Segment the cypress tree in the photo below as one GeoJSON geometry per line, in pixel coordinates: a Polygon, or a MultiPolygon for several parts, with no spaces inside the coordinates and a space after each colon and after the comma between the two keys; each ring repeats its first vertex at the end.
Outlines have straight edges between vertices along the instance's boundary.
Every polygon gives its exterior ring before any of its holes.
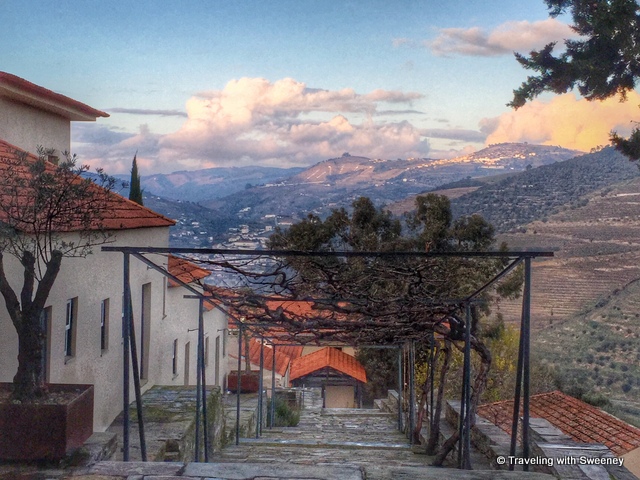
{"type": "Polygon", "coordinates": [[[133,159],[131,173],[130,188],[129,199],[139,204],[139,205],[143,205],[142,190],[141,191],[140,177],[138,171],[136,158],[138,153],[136,153],[133,159]]]}

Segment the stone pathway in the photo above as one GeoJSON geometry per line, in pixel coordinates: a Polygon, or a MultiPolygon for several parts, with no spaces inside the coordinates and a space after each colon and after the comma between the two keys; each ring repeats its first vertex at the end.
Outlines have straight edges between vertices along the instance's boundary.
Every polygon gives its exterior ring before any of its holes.
{"type": "Polygon", "coordinates": [[[284,464],[329,466],[342,465],[363,466],[377,464],[403,466],[425,467],[431,463],[433,458],[413,453],[408,441],[397,429],[397,416],[374,409],[323,409],[319,389],[305,391],[304,404],[299,425],[295,427],[264,429],[261,438],[242,438],[239,445],[227,446],[213,461],[220,463],[231,462],[254,463],[279,463],[284,464]]]}
{"type": "Polygon", "coordinates": [[[241,439],[240,445],[227,447],[210,463],[99,462],[92,466],[70,472],[54,471],[14,471],[10,473],[0,467],[0,480],[301,480],[518,480],[554,480],[551,476],[533,473],[486,471],[463,471],[455,469],[430,467],[431,457],[415,453],[404,436],[397,431],[397,416],[376,410],[338,409],[322,409],[318,392],[305,392],[305,407],[298,427],[264,429],[262,437],[241,439]]]}

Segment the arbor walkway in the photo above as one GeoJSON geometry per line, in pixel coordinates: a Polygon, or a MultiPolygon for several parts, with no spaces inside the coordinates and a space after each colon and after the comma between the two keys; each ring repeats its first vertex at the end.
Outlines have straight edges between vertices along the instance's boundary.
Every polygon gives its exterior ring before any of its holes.
{"type": "Polygon", "coordinates": [[[480,457],[473,456],[474,468],[488,468],[484,470],[465,471],[456,469],[431,467],[432,457],[414,453],[406,438],[397,429],[397,416],[372,409],[322,409],[319,392],[307,392],[298,427],[264,429],[262,438],[241,439],[240,445],[227,447],[209,463],[151,462],[99,462],[92,466],[71,471],[39,471],[35,468],[20,472],[0,469],[0,480],[213,480],[365,480],[554,480],[552,476],[537,473],[490,471],[487,465],[478,464],[480,457]]]}
{"type": "MultiPolygon", "coordinates": [[[[304,406],[298,426],[272,429],[263,428],[262,437],[241,439],[240,444],[227,447],[212,461],[219,463],[268,464],[270,468],[281,469],[312,468],[319,472],[324,468],[345,468],[343,475],[354,468],[367,480],[416,479],[525,478],[553,478],[543,475],[533,474],[529,477],[521,472],[467,472],[430,466],[433,457],[418,453],[420,448],[411,446],[405,436],[398,431],[396,415],[375,409],[323,409],[319,389],[308,389],[304,395],[304,406]]],[[[474,468],[489,470],[489,461],[479,454],[473,456],[474,468]]]]}

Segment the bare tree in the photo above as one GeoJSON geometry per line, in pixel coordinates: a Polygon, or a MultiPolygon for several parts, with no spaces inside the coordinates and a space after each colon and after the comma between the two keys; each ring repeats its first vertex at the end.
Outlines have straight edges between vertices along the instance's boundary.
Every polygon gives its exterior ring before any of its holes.
{"type": "Polygon", "coordinates": [[[39,147],[37,157],[21,151],[9,152],[0,158],[0,291],[5,301],[7,311],[18,334],[18,369],[13,381],[15,399],[27,400],[44,395],[46,390],[43,362],[45,334],[41,319],[45,305],[59,272],[63,257],[83,257],[91,253],[92,247],[109,241],[110,236],[103,228],[104,216],[113,197],[111,191],[116,181],[99,170],[94,180],[82,176],[88,171],[87,165],[77,165],[77,158],[65,152],[63,160],[53,156],[53,152],[39,147]],[[19,293],[8,274],[6,254],[15,257],[21,266],[23,273],[22,283],[19,293]]]}

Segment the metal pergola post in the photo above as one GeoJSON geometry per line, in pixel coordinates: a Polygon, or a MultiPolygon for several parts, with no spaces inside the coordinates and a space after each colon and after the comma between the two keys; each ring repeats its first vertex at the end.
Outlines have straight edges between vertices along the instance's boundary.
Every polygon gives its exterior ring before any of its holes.
{"type": "Polygon", "coordinates": [[[264,339],[261,339],[260,350],[259,370],[258,389],[258,406],[256,430],[256,438],[260,437],[262,431],[263,411],[263,393],[264,387],[263,383],[264,363],[264,339]]]}
{"type": "Polygon", "coordinates": [[[123,451],[123,461],[129,461],[130,445],[129,430],[130,426],[129,409],[129,364],[130,334],[131,301],[130,280],[130,257],[129,253],[124,253],[123,270],[124,289],[123,298],[123,316],[122,321],[123,343],[123,451]]]}
{"type": "Polygon", "coordinates": [[[471,310],[471,305],[466,302],[465,309],[465,334],[463,380],[464,397],[464,402],[461,406],[461,419],[464,419],[461,441],[461,448],[462,454],[460,468],[471,470],[470,453],[471,447],[470,443],[471,435],[471,325],[472,321],[471,310]]]}
{"type": "Polygon", "coordinates": [[[398,379],[397,377],[398,383],[398,429],[401,433],[403,430],[403,391],[404,387],[403,382],[403,360],[402,347],[398,347],[397,355],[398,369],[398,379]]]}
{"type": "Polygon", "coordinates": [[[138,428],[140,444],[141,457],[142,461],[147,461],[146,445],[143,413],[141,393],[140,374],[137,351],[135,329],[133,310],[132,305],[130,305],[129,339],[130,343],[131,361],[134,384],[134,393],[135,397],[138,428]]]}
{"type": "Polygon", "coordinates": [[[197,352],[197,369],[196,396],[195,443],[194,462],[200,462],[200,444],[201,410],[202,412],[202,423],[204,447],[204,456],[206,462],[208,457],[207,450],[207,429],[206,406],[206,388],[204,370],[204,321],[203,317],[204,303],[202,298],[199,299],[198,333],[197,352]]]}
{"type": "Polygon", "coordinates": [[[274,424],[275,410],[275,402],[276,370],[276,344],[272,344],[272,364],[271,387],[271,392],[270,415],[270,423],[269,427],[273,428],[274,424]]]}
{"type": "MultiPolygon", "coordinates": [[[[522,306],[521,326],[514,398],[514,407],[512,421],[512,429],[510,451],[510,456],[515,456],[517,448],[517,437],[519,421],[519,412],[522,391],[523,415],[523,429],[522,436],[523,448],[522,455],[525,459],[529,458],[529,406],[530,400],[529,396],[530,378],[529,352],[530,346],[530,311],[531,289],[531,258],[527,257],[525,261],[524,284],[522,306]]],[[[514,470],[514,464],[509,464],[509,470],[514,470]]],[[[523,469],[528,472],[528,465],[524,464],[523,469]]]]}
{"type": "Polygon", "coordinates": [[[416,413],[415,408],[415,343],[412,339],[409,344],[409,398],[410,403],[409,408],[409,424],[410,444],[414,446],[414,434],[416,413]]]}
{"type": "Polygon", "coordinates": [[[241,323],[239,323],[238,328],[238,352],[237,375],[237,384],[236,407],[236,445],[239,445],[240,441],[240,407],[241,381],[242,377],[241,373],[242,345],[243,327],[241,323]]]}
{"type": "Polygon", "coordinates": [[[207,407],[207,394],[206,371],[205,353],[204,330],[204,300],[201,296],[199,299],[199,324],[198,326],[199,342],[201,346],[200,353],[201,357],[200,361],[201,365],[201,384],[202,406],[203,425],[204,461],[209,462],[209,447],[207,407]]]}
{"type": "MultiPolygon", "coordinates": [[[[435,375],[435,336],[433,330],[430,334],[430,354],[429,361],[430,383],[430,396],[429,411],[430,429],[432,429],[434,425],[434,397],[435,375]]],[[[429,432],[431,435],[431,430],[429,432]]]]}

